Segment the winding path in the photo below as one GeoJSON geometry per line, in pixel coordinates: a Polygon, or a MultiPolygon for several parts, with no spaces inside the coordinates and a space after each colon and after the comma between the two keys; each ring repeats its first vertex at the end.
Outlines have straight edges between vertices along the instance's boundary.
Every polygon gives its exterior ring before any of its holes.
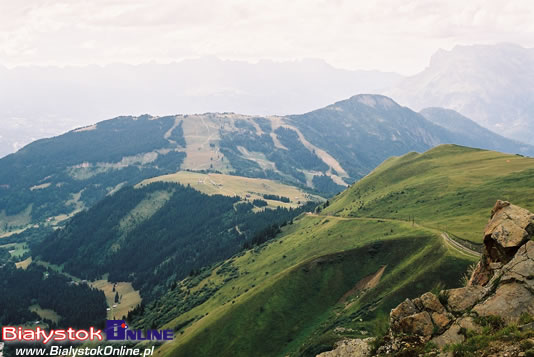
{"type": "MultiPolygon", "coordinates": [[[[416,223],[412,225],[432,231],[438,234],[444,240],[444,244],[457,251],[463,254],[473,257],[479,258],[481,254],[465,246],[454,240],[445,232],[416,223]]],[[[397,219],[388,218],[372,217],[342,217],[330,215],[325,215],[313,213],[308,213],[305,215],[316,217],[321,217],[334,219],[341,220],[348,220],[371,221],[377,221],[377,220],[393,222],[404,223],[409,223],[408,221],[397,219]]]]}
{"type": "Polygon", "coordinates": [[[480,257],[481,255],[480,253],[473,250],[467,247],[452,239],[446,232],[442,232],[441,235],[445,242],[458,250],[459,250],[466,254],[471,256],[480,257]]]}

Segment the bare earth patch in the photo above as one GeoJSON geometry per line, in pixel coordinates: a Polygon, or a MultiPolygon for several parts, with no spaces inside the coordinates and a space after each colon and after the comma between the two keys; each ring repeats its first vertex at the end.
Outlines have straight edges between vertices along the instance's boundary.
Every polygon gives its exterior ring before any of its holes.
{"type": "Polygon", "coordinates": [[[28,266],[32,263],[32,257],[28,257],[28,258],[22,261],[16,263],[16,268],[20,268],[21,269],[26,270],[28,266]]]}
{"type": "Polygon", "coordinates": [[[97,125],[95,124],[93,125],[92,125],[84,127],[74,130],[74,132],[82,132],[95,130],[97,129],[97,125]]]}
{"type": "Polygon", "coordinates": [[[39,185],[37,185],[30,187],[30,191],[38,190],[47,188],[51,186],[51,184],[49,181],[48,183],[44,183],[39,185]]]}
{"type": "Polygon", "coordinates": [[[375,273],[365,277],[358,282],[353,288],[343,295],[339,301],[341,303],[345,302],[348,298],[360,292],[364,292],[375,287],[379,283],[382,276],[387,266],[384,265],[375,273]]]}

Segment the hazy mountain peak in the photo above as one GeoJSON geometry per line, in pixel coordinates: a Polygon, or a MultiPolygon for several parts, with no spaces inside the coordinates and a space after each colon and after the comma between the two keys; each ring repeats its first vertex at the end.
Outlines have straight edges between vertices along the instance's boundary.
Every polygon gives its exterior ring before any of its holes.
{"type": "Polygon", "coordinates": [[[432,58],[428,67],[418,74],[407,78],[387,93],[401,103],[417,110],[427,107],[442,107],[455,110],[472,119],[481,125],[493,131],[511,138],[529,143],[534,143],[534,95],[534,49],[526,48],[511,43],[502,43],[494,45],[455,46],[451,51],[441,50],[437,51],[432,58]]]}
{"type": "Polygon", "coordinates": [[[386,96],[378,94],[359,94],[351,97],[345,100],[340,101],[335,103],[327,108],[333,109],[340,108],[357,105],[364,105],[371,108],[376,109],[387,110],[388,108],[392,108],[401,107],[394,100],[386,96]]]}
{"type": "Polygon", "coordinates": [[[440,66],[452,63],[460,64],[464,61],[471,61],[476,60],[485,63],[500,62],[507,59],[512,60],[510,64],[513,64],[513,60],[510,56],[522,56],[531,57],[534,53],[534,49],[526,48],[516,44],[510,43],[500,43],[492,45],[483,44],[467,45],[459,45],[455,46],[450,50],[440,49],[434,53],[431,57],[429,66],[426,68],[431,68],[434,66],[440,66]]]}
{"type": "Polygon", "coordinates": [[[420,114],[433,123],[443,127],[453,133],[461,135],[464,139],[459,139],[458,144],[489,149],[504,152],[530,155],[534,155],[534,147],[514,140],[505,138],[479,125],[468,118],[453,110],[435,107],[423,109],[420,114]]]}
{"type": "Polygon", "coordinates": [[[358,102],[374,108],[378,107],[376,106],[381,106],[386,108],[389,107],[395,107],[393,106],[399,107],[397,106],[399,105],[390,98],[382,95],[378,95],[362,94],[364,95],[359,95],[353,98],[358,101],[358,102]]]}

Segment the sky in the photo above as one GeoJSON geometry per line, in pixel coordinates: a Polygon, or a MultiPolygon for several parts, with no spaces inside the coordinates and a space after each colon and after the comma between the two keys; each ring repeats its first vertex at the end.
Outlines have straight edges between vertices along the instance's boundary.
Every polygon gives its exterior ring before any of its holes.
{"type": "Polygon", "coordinates": [[[512,42],[527,47],[534,47],[534,0],[451,0],[441,1],[419,0],[332,0],[328,1],[310,0],[224,0],[149,0],[0,0],[0,65],[11,67],[23,65],[69,65],[106,64],[119,62],[136,64],[153,61],[163,63],[204,56],[210,56],[254,62],[263,59],[283,61],[307,58],[320,58],[339,68],[352,69],[376,69],[410,75],[422,70],[427,65],[432,54],[441,48],[448,49],[460,44],[512,42]]]}

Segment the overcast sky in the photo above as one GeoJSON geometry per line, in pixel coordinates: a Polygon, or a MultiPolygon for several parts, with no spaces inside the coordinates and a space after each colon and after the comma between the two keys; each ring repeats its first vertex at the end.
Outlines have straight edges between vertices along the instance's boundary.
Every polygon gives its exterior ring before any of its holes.
{"type": "Polygon", "coordinates": [[[106,64],[112,62],[140,63],[149,61],[166,62],[207,55],[251,61],[262,59],[285,60],[307,58],[320,58],[337,67],[352,69],[376,69],[411,74],[422,70],[428,63],[430,56],[439,48],[449,49],[458,44],[513,42],[526,47],[534,47],[534,0],[454,0],[438,1],[416,0],[332,0],[328,1],[308,0],[270,0],[266,1],[244,0],[86,0],[0,0],[0,64],[11,67],[26,64],[57,65],[106,64]]]}

